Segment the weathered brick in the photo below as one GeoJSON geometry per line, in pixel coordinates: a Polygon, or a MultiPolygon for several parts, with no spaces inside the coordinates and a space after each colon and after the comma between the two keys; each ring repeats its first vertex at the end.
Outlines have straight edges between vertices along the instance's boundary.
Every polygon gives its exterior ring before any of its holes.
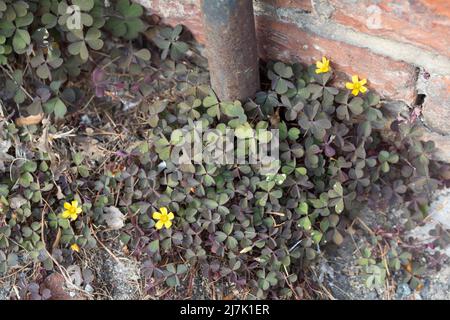
{"type": "Polygon", "coordinates": [[[149,12],[157,15],[161,17],[163,23],[174,26],[178,24],[184,25],[192,34],[197,41],[204,44],[205,39],[203,31],[202,18],[200,7],[200,0],[183,0],[179,1],[165,0],[133,0],[138,3],[139,3],[149,10],[149,12]]]}
{"type": "MultiPolygon", "coordinates": [[[[205,42],[205,36],[203,31],[202,16],[200,6],[201,0],[181,0],[177,1],[171,0],[133,0],[138,3],[139,3],[148,9],[149,11],[161,17],[163,23],[174,26],[178,24],[182,24],[188,28],[198,42],[203,43],[205,42]]],[[[313,8],[310,0],[255,0],[255,2],[259,2],[271,5],[275,7],[282,7],[311,12],[313,8]]]]}
{"type": "Polygon", "coordinates": [[[422,89],[424,94],[426,95],[423,107],[423,113],[424,119],[427,125],[438,132],[444,134],[450,134],[450,76],[442,76],[430,75],[428,79],[426,79],[422,89]]]}
{"type": "Polygon", "coordinates": [[[259,17],[257,21],[257,30],[260,54],[265,59],[279,59],[287,62],[298,61],[308,64],[321,59],[323,55],[331,59],[333,67],[336,71],[341,81],[349,75],[357,74],[369,80],[369,87],[374,89],[384,96],[405,101],[410,104],[415,98],[415,88],[416,72],[414,66],[372,53],[367,49],[356,47],[310,34],[300,29],[296,25],[275,21],[267,18],[259,17]]]}
{"type": "Polygon", "coordinates": [[[275,7],[282,7],[301,10],[311,12],[313,9],[312,5],[311,0],[255,0],[255,2],[259,2],[274,6],[275,7]]]}
{"type": "Polygon", "coordinates": [[[328,0],[331,5],[335,8],[332,18],[335,22],[351,27],[358,31],[407,43],[447,56],[449,55],[450,41],[450,1],[446,0],[415,0],[417,1],[387,0],[374,1],[370,0],[357,1],[349,0],[328,0]]]}

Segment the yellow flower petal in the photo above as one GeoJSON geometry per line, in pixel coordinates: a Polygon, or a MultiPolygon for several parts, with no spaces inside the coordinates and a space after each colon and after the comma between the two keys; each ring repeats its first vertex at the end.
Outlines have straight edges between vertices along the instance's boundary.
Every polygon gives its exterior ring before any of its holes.
{"type": "Polygon", "coordinates": [[[72,201],[71,205],[73,206],[71,207],[77,208],[78,206],[78,202],[79,201],[75,200],[73,201],[72,201]]]}
{"type": "Polygon", "coordinates": [[[169,220],[173,220],[174,218],[174,214],[171,212],[169,212],[168,217],[169,220]]]}
{"type": "Polygon", "coordinates": [[[353,83],[357,83],[359,80],[357,75],[353,75],[352,77],[352,81],[353,83]]]}
{"type": "Polygon", "coordinates": [[[70,217],[70,213],[67,209],[66,211],[63,211],[63,213],[61,215],[62,218],[66,219],[70,217]]]}
{"type": "Polygon", "coordinates": [[[319,61],[316,62],[316,67],[320,69],[323,67],[323,63],[319,61]]]}
{"type": "Polygon", "coordinates": [[[158,221],[155,225],[155,228],[158,230],[160,230],[163,226],[164,225],[162,221],[158,221]]]}
{"type": "Polygon", "coordinates": [[[80,252],[80,247],[75,243],[70,246],[70,247],[73,251],[80,252]]]}
{"type": "Polygon", "coordinates": [[[365,93],[367,90],[367,88],[363,86],[361,86],[359,90],[363,93],[365,93]]]}
{"type": "Polygon", "coordinates": [[[69,210],[71,207],[70,203],[66,202],[64,204],[64,208],[67,210],[69,210]]]}
{"type": "Polygon", "coordinates": [[[161,213],[159,212],[155,212],[152,214],[152,218],[157,220],[161,219],[161,213]]]}
{"type": "Polygon", "coordinates": [[[352,90],[354,87],[353,83],[347,82],[346,84],[346,88],[350,90],[352,90]]]}
{"type": "Polygon", "coordinates": [[[329,61],[330,60],[326,60],[328,59],[324,56],[323,58],[322,56],[322,61],[324,65],[328,65],[329,61]]]}
{"type": "Polygon", "coordinates": [[[167,208],[166,207],[162,207],[161,206],[160,211],[163,215],[166,215],[167,213],[167,208]]]}
{"type": "Polygon", "coordinates": [[[165,221],[164,227],[165,225],[166,229],[168,229],[172,226],[172,222],[170,220],[166,222],[165,221]]]}
{"type": "Polygon", "coordinates": [[[367,79],[363,79],[359,81],[359,84],[362,86],[366,84],[367,83],[367,79]]]}
{"type": "Polygon", "coordinates": [[[81,207],[77,207],[79,208],[76,208],[76,213],[79,214],[82,212],[82,208],[81,207]]]}
{"type": "Polygon", "coordinates": [[[353,95],[356,96],[359,94],[359,90],[357,89],[353,89],[352,92],[353,95]]]}

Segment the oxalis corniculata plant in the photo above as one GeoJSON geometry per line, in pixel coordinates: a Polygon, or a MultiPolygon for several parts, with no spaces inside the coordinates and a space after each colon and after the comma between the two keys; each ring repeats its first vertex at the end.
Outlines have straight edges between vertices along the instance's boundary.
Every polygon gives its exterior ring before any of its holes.
{"type": "MultiPolygon", "coordinates": [[[[184,55],[190,49],[181,39],[182,27],[160,28],[160,32],[150,32],[154,45],[161,50],[156,59],[147,48],[138,48],[125,41],[138,39],[147,28],[141,20],[143,8],[126,0],[111,1],[111,7],[104,7],[104,1],[64,1],[54,0],[18,1],[0,0],[0,62],[5,82],[0,83],[2,107],[0,115],[0,274],[5,274],[21,265],[35,265],[42,273],[61,272],[84,253],[95,250],[106,226],[120,231],[119,244],[142,262],[149,294],[160,284],[179,286],[191,267],[211,282],[222,279],[244,289],[256,298],[302,298],[303,270],[317,259],[323,245],[342,244],[348,220],[364,213],[366,206],[382,210],[401,203],[408,211],[407,227],[412,227],[426,215],[430,194],[440,183],[434,178],[440,164],[429,160],[434,148],[433,142],[420,142],[418,126],[407,119],[395,121],[391,127],[383,112],[379,96],[370,89],[370,81],[354,75],[344,88],[334,88],[332,64],[326,57],[307,68],[301,64],[269,63],[265,66],[269,84],[250,101],[219,101],[208,85],[207,71],[192,64],[184,55]],[[218,165],[206,164],[177,165],[171,162],[170,152],[182,141],[181,129],[192,129],[194,122],[202,122],[203,129],[234,130],[239,139],[248,139],[252,129],[259,129],[259,142],[271,142],[271,129],[279,129],[280,154],[277,172],[263,175],[259,165],[237,164],[218,165]],[[131,121],[136,131],[129,131],[128,145],[119,148],[116,143],[107,157],[100,158],[73,145],[71,135],[59,134],[62,127],[80,131],[95,124],[80,123],[79,109],[89,114],[94,102],[105,102],[118,108],[122,105],[140,119],[131,121]],[[83,25],[77,32],[67,28],[67,5],[80,5],[83,25]],[[115,36],[116,42],[105,39],[115,36]]],[[[376,262],[365,249],[361,262],[369,275],[368,285],[383,283],[383,278],[370,276],[376,262]]],[[[394,252],[390,261],[397,270],[410,264],[413,256],[394,252]]],[[[49,297],[34,286],[23,287],[34,299],[49,297]]],[[[215,149],[217,139],[204,140],[204,149],[215,149]]]]}

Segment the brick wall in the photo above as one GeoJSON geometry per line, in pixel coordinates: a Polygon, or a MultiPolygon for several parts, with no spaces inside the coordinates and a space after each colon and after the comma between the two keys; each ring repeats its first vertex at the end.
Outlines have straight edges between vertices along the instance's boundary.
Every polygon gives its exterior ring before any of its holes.
{"type": "MultiPolygon", "coordinates": [[[[369,79],[369,86],[390,100],[401,101],[412,107],[417,100],[418,95],[425,98],[422,111],[425,127],[429,129],[427,136],[433,138],[441,145],[440,159],[450,160],[450,143],[450,0],[254,0],[260,56],[265,59],[276,59],[290,62],[299,61],[310,63],[320,59],[324,55],[330,58],[340,81],[345,81],[350,74],[358,74],[369,79]]],[[[200,0],[135,0],[148,8],[150,13],[154,13],[162,17],[164,22],[174,25],[180,23],[186,26],[200,43],[205,42],[202,30],[202,21],[199,5],[200,0]]]]}

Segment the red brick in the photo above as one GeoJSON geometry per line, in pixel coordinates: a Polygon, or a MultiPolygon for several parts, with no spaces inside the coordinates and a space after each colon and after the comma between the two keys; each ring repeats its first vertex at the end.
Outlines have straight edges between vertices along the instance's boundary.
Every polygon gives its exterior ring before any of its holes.
{"type": "Polygon", "coordinates": [[[341,80],[337,84],[342,85],[343,80],[350,75],[357,74],[361,77],[368,79],[368,86],[374,89],[384,96],[405,101],[410,104],[415,98],[415,87],[416,73],[414,67],[406,63],[392,60],[386,57],[375,54],[366,49],[352,46],[307,33],[292,24],[283,23],[260,17],[257,21],[258,38],[260,55],[267,59],[277,59],[288,62],[300,61],[307,64],[320,60],[323,55],[331,59],[332,66],[341,80]]]}
{"type": "MultiPolygon", "coordinates": [[[[149,8],[150,12],[156,14],[162,18],[162,22],[169,25],[174,26],[178,24],[182,24],[188,28],[198,42],[203,43],[205,42],[205,37],[203,33],[202,16],[200,6],[200,0],[183,0],[179,1],[171,0],[134,0],[137,2],[141,3],[144,7],[149,8]]],[[[311,0],[263,0],[264,3],[277,7],[282,7],[303,10],[309,12],[313,11],[312,10],[311,0]]]]}
{"type": "Polygon", "coordinates": [[[204,44],[205,39],[203,34],[202,17],[200,7],[200,0],[184,0],[180,1],[166,0],[133,0],[141,4],[148,9],[150,13],[158,15],[162,18],[162,23],[174,26],[178,24],[184,25],[192,34],[197,41],[204,44]]]}
{"type": "Polygon", "coordinates": [[[373,35],[379,36],[415,45],[424,49],[434,51],[445,56],[449,56],[450,40],[450,1],[446,0],[418,0],[414,1],[394,0],[381,0],[376,3],[368,0],[358,1],[328,0],[335,7],[335,11],[331,17],[334,21],[343,25],[349,26],[358,31],[373,35]]]}
{"type": "Polygon", "coordinates": [[[425,91],[426,95],[423,108],[423,113],[424,119],[427,125],[438,132],[444,134],[450,134],[450,76],[439,76],[431,75],[427,81],[425,91]]]}
{"type": "Polygon", "coordinates": [[[260,1],[266,4],[271,5],[274,7],[282,7],[287,8],[298,9],[311,12],[313,8],[312,7],[311,0],[264,0],[260,1]]]}

